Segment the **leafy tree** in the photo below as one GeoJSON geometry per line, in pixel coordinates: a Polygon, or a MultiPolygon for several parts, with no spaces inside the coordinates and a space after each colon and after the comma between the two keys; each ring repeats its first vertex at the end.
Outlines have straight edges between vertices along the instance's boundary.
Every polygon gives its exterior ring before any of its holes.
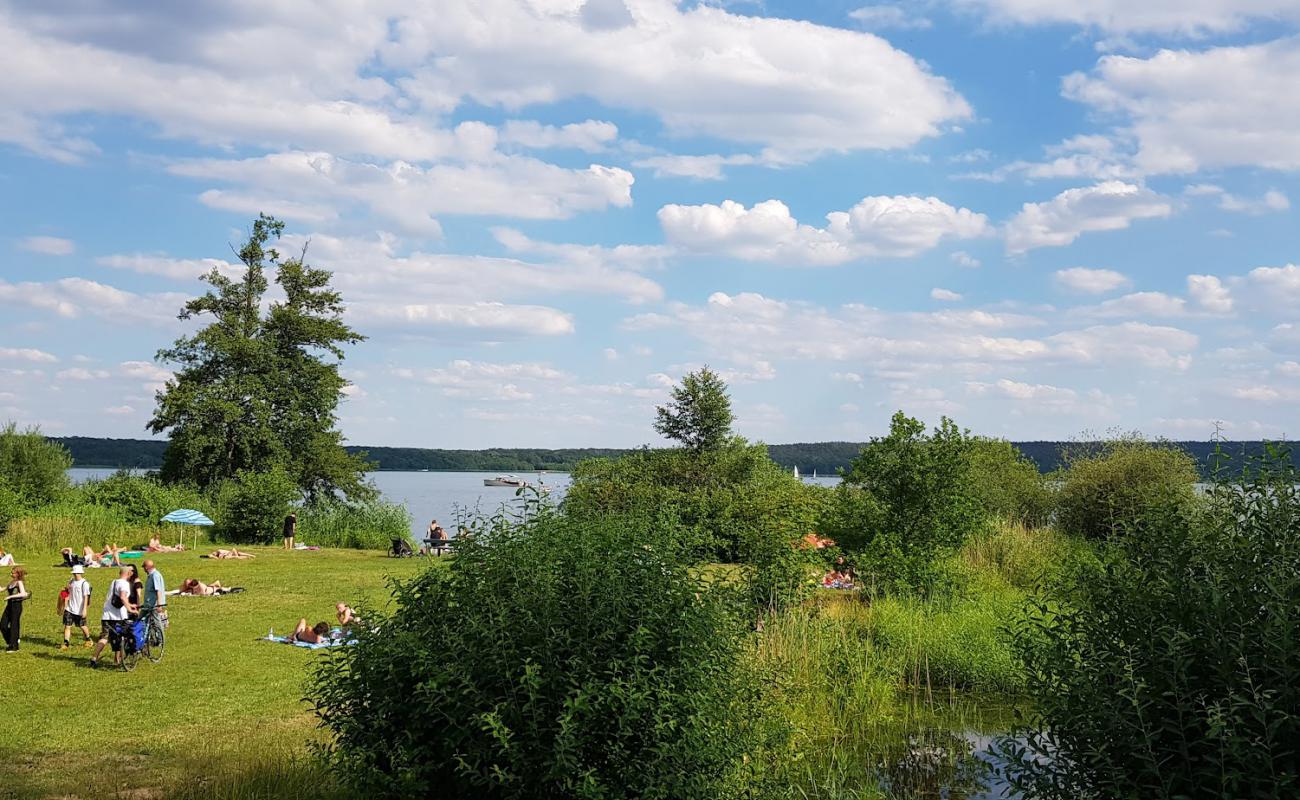
{"type": "Polygon", "coordinates": [[[934,582],[937,560],[955,551],[988,518],[971,484],[971,438],[945,416],[928,436],[923,422],[898,412],[893,416],[888,436],[873,438],[844,475],[843,487],[836,495],[838,501],[826,517],[821,531],[848,546],[857,545],[860,567],[878,580],[903,588],[926,589],[934,582]]]}
{"type": "Polygon", "coordinates": [[[374,490],[363,481],[365,460],[342,449],[335,412],[346,382],[338,373],[344,346],[365,339],[342,321],[342,297],[329,286],[330,272],[306,266],[302,256],[286,260],[269,244],[283,233],[284,223],[261,214],[238,255],[244,270],[237,280],[215,269],[203,278],[213,288],[187,303],[179,316],[183,320],[209,316],[212,321],[192,336],[185,336],[158,353],[159,360],[179,365],[176,375],[157,396],[157,407],[148,427],[155,433],[171,432],[161,476],[168,482],[188,482],[206,488],[244,472],[284,468],[310,500],[340,492],[352,497],[370,497],[374,490]],[[263,309],[268,269],[273,270],[286,298],[263,309]]]}
{"type": "Polygon", "coordinates": [[[1069,450],[1064,455],[1065,469],[1059,474],[1060,486],[1057,495],[1057,524],[1067,533],[1094,539],[1112,538],[1121,535],[1141,521],[1149,510],[1158,506],[1191,504],[1195,498],[1194,487],[1199,478],[1195,461],[1184,451],[1169,444],[1148,442],[1134,434],[1069,450]]]}
{"type": "Polygon", "coordinates": [[[1006,440],[972,436],[969,440],[971,474],[969,479],[976,498],[987,513],[1028,526],[1045,525],[1052,511],[1052,494],[1044,477],[1035,463],[1030,460],[1014,445],[1006,440]]]}
{"type": "Polygon", "coordinates": [[[731,427],[734,420],[726,384],[719,375],[705,366],[699,370],[685,375],[680,386],[672,387],[670,403],[656,408],[655,430],[667,438],[677,441],[693,452],[717,450],[724,446],[731,433],[731,427]]]}
{"type": "Polygon", "coordinates": [[[282,468],[278,466],[264,471],[247,470],[222,483],[217,493],[219,510],[216,534],[230,542],[263,544],[277,541],[281,538],[283,521],[293,508],[292,504],[299,494],[292,477],[282,468]]]}
{"type": "Polygon", "coordinates": [[[0,428],[0,489],[10,495],[10,503],[14,505],[41,506],[53,502],[70,487],[66,470],[72,466],[72,459],[65,448],[48,440],[34,427],[19,431],[16,423],[10,422],[0,428]]]}

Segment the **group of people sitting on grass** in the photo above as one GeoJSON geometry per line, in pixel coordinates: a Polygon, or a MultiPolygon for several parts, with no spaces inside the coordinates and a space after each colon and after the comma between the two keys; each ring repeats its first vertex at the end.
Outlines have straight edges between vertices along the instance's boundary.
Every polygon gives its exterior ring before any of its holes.
{"type": "Polygon", "coordinates": [[[843,557],[839,557],[829,571],[822,577],[821,586],[828,589],[839,589],[850,590],[856,588],[856,574],[854,568],[846,562],[843,557]]]}
{"type": "Polygon", "coordinates": [[[306,618],[301,618],[298,622],[293,633],[287,638],[291,642],[300,642],[308,644],[318,644],[338,641],[349,636],[352,628],[362,624],[361,618],[357,616],[355,610],[347,604],[340,602],[336,604],[337,630],[326,621],[321,621],[310,627],[306,618]]]}

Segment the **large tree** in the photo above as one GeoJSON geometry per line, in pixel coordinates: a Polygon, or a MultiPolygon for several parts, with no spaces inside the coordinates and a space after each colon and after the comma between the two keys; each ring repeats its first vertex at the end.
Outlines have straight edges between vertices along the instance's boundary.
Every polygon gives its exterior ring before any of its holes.
{"type": "Polygon", "coordinates": [[[183,320],[207,318],[209,324],[158,353],[157,359],[178,366],[176,374],[157,395],[157,408],[148,426],[155,433],[169,432],[171,442],[162,467],[163,479],[206,487],[246,471],[263,472],[279,467],[287,471],[310,500],[340,492],[354,498],[374,492],[363,480],[364,458],[346,453],[337,427],[336,409],[347,383],[338,372],[345,346],[365,339],[341,320],[343,305],[340,294],[330,287],[331,273],[304,264],[305,250],[297,258],[283,259],[272,244],[283,233],[284,223],[260,214],[238,255],[244,269],[236,279],[214,269],[202,279],[212,287],[202,296],[188,301],[179,316],[183,320]],[[263,304],[269,285],[267,271],[273,271],[285,299],[263,304]]]}
{"type": "Polygon", "coordinates": [[[690,450],[697,452],[719,450],[731,435],[731,428],[734,418],[725,381],[706,366],[683,377],[681,385],[672,388],[670,402],[656,409],[655,430],[667,438],[677,441],[690,450]]]}

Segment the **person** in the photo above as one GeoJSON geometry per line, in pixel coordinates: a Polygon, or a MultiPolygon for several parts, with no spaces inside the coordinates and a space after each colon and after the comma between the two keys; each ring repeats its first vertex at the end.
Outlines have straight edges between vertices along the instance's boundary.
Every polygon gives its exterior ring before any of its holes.
{"type": "Polygon", "coordinates": [[[128,577],[130,571],[124,568],[119,571],[119,577],[111,583],[101,613],[101,634],[91,659],[90,666],[96,669],[99,665],[99,658],[105,646],[111,643],[115,662],[120,664],[123,655],[122,638],[130,613],[139,609],[132,609],[130,601],[131,586],[128,577]]]}
{"type": "Polygon", "coordinates": [[[119,555],[120,549],[115,545],[105,545],[103,551],[97,553],[88,545],[84,545],[81,558],[84,565],[88,567],[96,568],[113,566],[118,567],[122,566],[119,555]]]}
{"type": "Polygon", "coordinates": [[[142,565],[147,575],[144,591],[144,606],[142,610],[142,617],[153,613],[162,627],[166,627],[168,623],[165,580],[161,572],[156,567],[155,562],[151,559],[146,559],[142,565]]]}
{"type": "Polygon", "coordinates": [[[336,613],[340,627],[347,627],[354,624],[358,624],[362,621],[356,614],[354,609],[343,602],[336,603],[336,613]]]}
{"type": "Polygon", "coordinates": [[[134,564],[124,566],[124,569],[128,572],[127,578],[131,588],[129,595],[131,605],[135,610],[127,617],[131,621],[138,621],[140,618],[140,610],[142,597],[144,588],[143,583],[140,579],[138,569],[134,564]]]}
{"type": "Polygon", "coordinates": [[[318,622],[315,626],[308,627],[307,620],[303,617],[298,623],[293,634],[288,637],[289,641],[295,641],[313,644],[319,643],[329,638],[330,630],[329,624],[324,621],[318,622]]]}
{"type": "Polygon", "coordinates": [[[84,576],[85,568],[81,565],[74,565],[71,570],[71,579],[66,588],[67,598],[62,611],[64,628],[63,643],[60,649],[65,651],[69,649],[72,628],[79,627],[84,637],[84,647],[92,647],[92,637],[87,622],[92,587],[84,576]]]}
{"type": "Polygon", "coordinates": [[[285,518],[283,527],[284,549],[289,550],[293,550],[296,531],[297,518],[295,513],[291,513],[285,518]]]}
{"type": "Polygon", "coordinates": [[[0,616],[0,631],[7,645],[6,652],[15,653],[19,651],[21,627],[22,603],[31,596],[25,585],[26,570],[20,567],[14,567],[11,571],[11,580],[6,588],[5,608],[0,616]]]}
{"type": "Polygon", "coordinates": [[[218,549],[212,552],[208,557],[214,559],[251,559],[256,557],[253,554],[238,550],[237,548],[232,548],[228,549],[218,549]]]}
{"type": "Polygon", "coordinates": [[[2,547],[0,547],[0,567],[5,566],[14,566],[15,562],[13,556],[2,547]]]}
{"type": "Polygon", "coordinates": [[[228,588],[223,586],[220,581],[214,581],[210,584],[206,584],[197,579],[191,578],[183,581],[179,590],[179,594],[195,596],[210,596],[221,595],[235,592],[236,588],[228,588]]]}
{"type": "Polygon", "coordinates": [[[183,552],[185,548],[183,544],[179,544],[175,546],[170,546],[162,544],[159,536],[155,533],[149,541],[145,549],[148,552],[183,552]]]}

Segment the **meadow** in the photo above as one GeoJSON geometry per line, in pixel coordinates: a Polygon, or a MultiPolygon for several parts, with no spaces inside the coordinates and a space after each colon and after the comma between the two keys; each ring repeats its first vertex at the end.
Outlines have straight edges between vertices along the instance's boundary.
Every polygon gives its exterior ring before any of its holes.
{"type": "MultiPolygon", "coordinates": [[[[257,788],[259,779],[274,787],[274,797],[318,797],[330,782],[308,759],[308,742],[316,737],[314,716],[303,699],[308,670],[320,652],[257,640],[273,629],[278,635],[290,632],[299,618],[333,621],[335,601],[381,608],[387,603],[389,578],[408,577],[420,567],[414,559],[391,559],[380,551],[336,550],[286,552],[278,548],[248,547],[258,558],[241,561],[216,561],[198,558],[210,548],[201,545],[196,552],[156,554],[155,561],[172,589],[189,577],[246,588],[244,593],[220,597],[169,597],[171,621],[164,659],[156,665],[142,660],[132,672],[88,667],[89,655],[75,630],[70,651],[59,651],[63,629],[55,612],[56,597],[69,576],[55,550],[21,553],[33,596],[24,611],[22,652],[0,658],[0,682],[4,696],[0,709],[0,762],[6,765],[0,784],[0,797],[103,797],[128,788],[132,797],[179,797],[191,792],[211,799],[231,790],[244,797],[267,795],[257,788]]],[[[86,570],[93,587],[92,632],[114,569],[86,570]]]]}

